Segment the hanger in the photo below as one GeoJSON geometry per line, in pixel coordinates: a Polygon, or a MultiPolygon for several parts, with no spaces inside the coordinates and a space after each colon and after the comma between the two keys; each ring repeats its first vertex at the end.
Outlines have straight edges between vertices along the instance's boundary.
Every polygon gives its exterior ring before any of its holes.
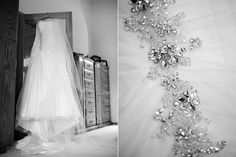
{"type": "Polygon", "coordinates": [[[39,19],[43,20],[48,19],[53,19],[49,16],[48,12],[47,12],[45,17],[39,19]]]}

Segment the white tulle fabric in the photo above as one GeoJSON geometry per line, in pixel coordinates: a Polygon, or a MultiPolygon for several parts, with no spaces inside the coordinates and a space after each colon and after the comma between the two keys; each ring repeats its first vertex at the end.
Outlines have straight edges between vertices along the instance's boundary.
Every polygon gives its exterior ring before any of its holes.
{"type": "MultiPolygon", "coordinates": [[[[207,118],[211,120],[209,127],[209,137],[214,141],[225,139],[227,143],[226,147],[219,153],[214,154],[216,157],[223,156],[231,157],[236,156],[236,136],[235,132],[236,126],[236,112],[235,108],[236,98],[235,92],[236,86],[236,49],[235,45],[236,41],[236,2],[233,0],[177,0],[176,4],[170,8],[169,13],[174,15],[178,12],[185,12],[186,14],[181,30],[187,37],[200,37],[203,42],[203,46],[199,49],[187,54],[192,59],[192,65],[189,67],[178,67],[180,78],[191,82],[195,89],[197,89],[201,102],[200,109],[207,118]]],[[[149,44],[143,44],[144,48],[140,48],[140,42],[135,33],[127,32],[123,30],[123,17],[130,17],[130,6],[127,0],[119,0],[120,7],[119,34],[119,90],[120,96],[119,107],[119,136],[120,150],[119,148],[120,157],[169,157],[173,156],[172,148],[173,140],[172,136],[161,139],[154,139],[151,137],[160,124],[152,118],[157,107],[161,107],[161,97],[164,93],[164,89],[160,84],[158,80],[153,81],[145,78],[152,63],[146,58],[149,51],[149,44]]]]}
{"type": "Polygon", "coordinates": [[[63,146],[62,143],[72,135],[75,127],[78,129],[83,128],[84,121],[83,120],[82,110],[80,104],[79,94],[82,91],[79,82],[79,78],[73,58],[73,54],[65,32],[65,27],[62,19],[47,19],[38,22],[36,28],[36,37],[32,49],[26,79],[19,97],[17,105],[18,109],[16,119],[16,126],[24,129],[30,132],[28,136],[17,142],[16,147],[17,149],[21,149],[23,153],[32,154],[43,154],[61,150],[63,146]]]}

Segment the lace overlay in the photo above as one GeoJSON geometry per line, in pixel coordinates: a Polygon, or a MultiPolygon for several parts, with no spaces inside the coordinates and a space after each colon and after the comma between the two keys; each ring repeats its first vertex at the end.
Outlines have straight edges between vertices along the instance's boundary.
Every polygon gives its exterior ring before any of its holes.
{"type": "Polygon", "coordinates": [[[194,50],[202,45],[202,41],[197,37],[186,39],[179,29],[181,25],[181,20],[185,17],[185,13],[179,13],[174,16],[169,16],[168,10],[169,6],[175,4],[175,0],[130,0],[131,9],[131,16],[127,18],[124,18],[124,29],[138,34],[138,38],[140,38],[142,48],[142,42],[147,42],[151,45],[150,50],[147,55],[147,58],[153,63],[147,75],[147,78],[160,81],[162,86],[166,89],[166,91],[162,98],[162,107],[157,109],[154,115],[154,119],[161,123],[160,128],[154,132],[153,138],[162,138],[166,135],[170,136],[174,136],[173,152],[174,156],[200,157],[205,155],[219,152],[226,145],[226,141],[223,140],[215,143],[208,138],[206,125],[210,122],[204,117],[198,107],[200,104],[200,99],[196,91],[190,82],[180,79],[178,75],[177,68],[179,65],[190,66],[191,62],[190,58],[183,55],[187,52],[194,50]]]}

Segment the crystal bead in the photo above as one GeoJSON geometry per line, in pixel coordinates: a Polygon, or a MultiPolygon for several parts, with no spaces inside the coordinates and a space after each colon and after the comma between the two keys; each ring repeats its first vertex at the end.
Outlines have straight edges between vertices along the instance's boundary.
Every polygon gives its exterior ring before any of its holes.
{"type": "Polygon", "coordinates": [[[178,106],[180,104],[178,102],[174,102],[174,106],[178,106]]]}
{"type": "Polygon", "coordinates": [[[136,12],[136,9],[135,8],[131,8],[131,12],[134,12],[132,13],[136,12]]]}

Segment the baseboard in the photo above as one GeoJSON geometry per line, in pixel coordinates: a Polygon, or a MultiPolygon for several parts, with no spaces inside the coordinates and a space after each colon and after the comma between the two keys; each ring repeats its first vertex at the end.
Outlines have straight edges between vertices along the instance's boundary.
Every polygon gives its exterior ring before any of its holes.
{"type": "Polygon", "coordinates": [[[118,125],[118,122],[112,122],[112,125],[118,125]]]}
{"type": "Polygon", "coordinates": [[[93,126],[86,128],[85,128],[81,130],[79,130],[78,134],[83,134],[83,133],[95,130],[101,128],[111,125],[116,125],[119,123],[106,122],[108,123],[104,123],[93,126]]]}

